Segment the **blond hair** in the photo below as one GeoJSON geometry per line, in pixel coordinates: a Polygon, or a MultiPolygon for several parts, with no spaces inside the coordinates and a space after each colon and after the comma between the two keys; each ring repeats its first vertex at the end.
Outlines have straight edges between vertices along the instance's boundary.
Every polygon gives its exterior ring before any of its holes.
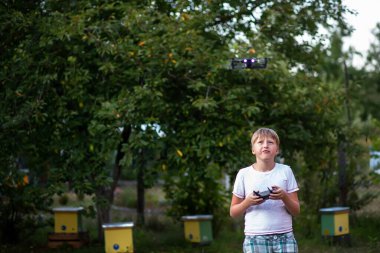
{"type": "Polygon", "coordinates": [[[280,146],[280,140],[278,135],[273,129],[267,128],[260,128],[254,132],[251,139],[251,146],[253,149],[254,144],[259,138],[268,137],[273,138],[275,141],[278,147],[280,146]]]}

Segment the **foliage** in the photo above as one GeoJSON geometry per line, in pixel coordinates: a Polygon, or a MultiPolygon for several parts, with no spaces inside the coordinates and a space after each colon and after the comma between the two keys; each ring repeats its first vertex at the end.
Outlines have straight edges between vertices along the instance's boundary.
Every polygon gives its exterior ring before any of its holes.
{"type": "Polygon", "coordinates": [[[25,239],[31,236],[35,232],[37,228],[44,226],[47,224],[40,212],[47,209],[51,204],[49,197],[49,193],[36,186],[30,182],[24,181],[25,174],[12,170],[8,174],[0,173],[0,177],[3,179],[0,185],[0,199],[2,203],[0,206],[0,216],[2,217],[0,221],[0,241],[7,243],[16,243],[22,237],[25,239]]]}
{"type": "Polygon", "coordinates": [[[380,33],[380,24],[379,22],[373,31],[374,38],[375,36],[375,41],[370,45],[367,56],[366,67],[363,71],[362,82],[363,89],[362,96],[366,98],[363,99],[364,107],[363,117],[367,117],[371,116],[379,120],[380,116],[379,112],[377,109],[379,106],[380,82],[380,74],[379,70],[380,60],[379,55],[380,33]]]}

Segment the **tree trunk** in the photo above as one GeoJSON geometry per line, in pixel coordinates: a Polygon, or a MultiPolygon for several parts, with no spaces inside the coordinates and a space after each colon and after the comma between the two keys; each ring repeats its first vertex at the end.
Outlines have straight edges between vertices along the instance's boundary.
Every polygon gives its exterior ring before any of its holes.
{"type": "Polygon", "coordinates": [[[145,208],[145,188],[144,183],[145,185],[144,178],[145,162],[142,162],[141,167],[140,165],[138,169],[137,180],[137,223],[141,225],[144,225],[145,223],[145,214],[144,216],[145,208]]]}
{"type": "MultiPolygon", "coordinates": [[[[338,139],[339,143],[338,152],[338,156],[339,178],[340,200],[340,205],[345,206],[347,205],[348,188],[347,183],[347,148],[348,142],[346,141],[346,137],[342,134],[338,139]]],[[[345,99],[345,105],[347,120],[347,125],[351,128],[351,114],[349,104],[349,80],[347,66],[344,61],[344,77],[345,99]]]]}
{"type": "MultiPolygon", "coordinates": [[[[97,220],[98,226],[97,224],[98,234],[98,241],[100,242],[104,241],[104,234],[102,226],[103,224],[111,222],[110,221],[110,211],[111,203],[108,205],[97,205],[97,220]]],[[[101,196],[102,197],[104,197],[105,194],[101,196]]]]}
{"type": "Polygon", "coordinates": [[[97,198],[103,198],[107,201],[107,205],[96,205],[97,210],[98,232],[98,241],[104,241],[104,235],[102,227],[104,223],[110,223],[110,213],[114,198],[114,192],[118,184],[120,177],[121,173],[121,169],[120,162],[124,156],[123,145],[127,143],[129,139],[131,132],[131,127],[126,125],[123,129],[121,136],[123,137],[117,148],[117,152],[113,171],[112,175],[113,179],[112,183],[110,187],[105,187],[97,191],[97,198]]]}
{"type": "Polygon", "coordinates": [[[347,196],[348,190],[346,176],[347,158],[346,149],[346,145],[345,141],[341,140],[339,141],[338,154],[338,158],[339,176],[339,180],[340,200],[339,198],[340,205],[345,206],[347,203],[347,196]]]}

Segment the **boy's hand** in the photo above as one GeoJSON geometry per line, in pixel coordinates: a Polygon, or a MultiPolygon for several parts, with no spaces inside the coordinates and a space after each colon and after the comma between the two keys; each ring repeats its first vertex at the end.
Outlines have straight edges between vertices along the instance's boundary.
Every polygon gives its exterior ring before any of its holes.
{"type": "Polygon", "coordinates": [[[262,198],[252,193],[253,194],[249,194],[247,198],[250,204],[253,205],[258,205],[264,202],[265,200],[262,198]]]}
{"type": "Polygon", "coordinates": [[[273,190],[269,197],[270,199],[277,200],[283,199],[286,195],[286,192],[280,187],[276,186],[272,186],[272,190],[273,190]]]}

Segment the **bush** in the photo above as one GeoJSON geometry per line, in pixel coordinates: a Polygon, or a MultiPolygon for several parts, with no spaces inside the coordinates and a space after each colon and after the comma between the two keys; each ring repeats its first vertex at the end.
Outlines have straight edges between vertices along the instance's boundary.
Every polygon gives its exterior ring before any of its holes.
{"type": "Polygon", "coordinates": [[[114,204],[118,206],[126,207],[131,208],[136,208],[137,206],[136,188],[123,188],[122,190],[118,190],[117,193],[118,194],[115,194],[114,204]]]}
{"type": "Polygon", "coordinates": [[[22,237],[23,241],[27,237],[33,234],[36,229],[45,225],[47,221],[41,218],[40,213],[46,211],[49,206],[51,205],[52,201],[48,193],[43,189],[35,185],[29,184],[22,184],[20,178],[16,175],[12,180],[9,176],[0,186],[0,196],[2,204],[0,207],[0,241],[3,243],[18,243],[22,237]]]}
{"type": "Polygon", "coordinates": [[[69,198],[67,194],[61,194],[63,195],[59,196],[58,202],[59,204],[64,206],[68,204],[69,200],[69,198]]]}

